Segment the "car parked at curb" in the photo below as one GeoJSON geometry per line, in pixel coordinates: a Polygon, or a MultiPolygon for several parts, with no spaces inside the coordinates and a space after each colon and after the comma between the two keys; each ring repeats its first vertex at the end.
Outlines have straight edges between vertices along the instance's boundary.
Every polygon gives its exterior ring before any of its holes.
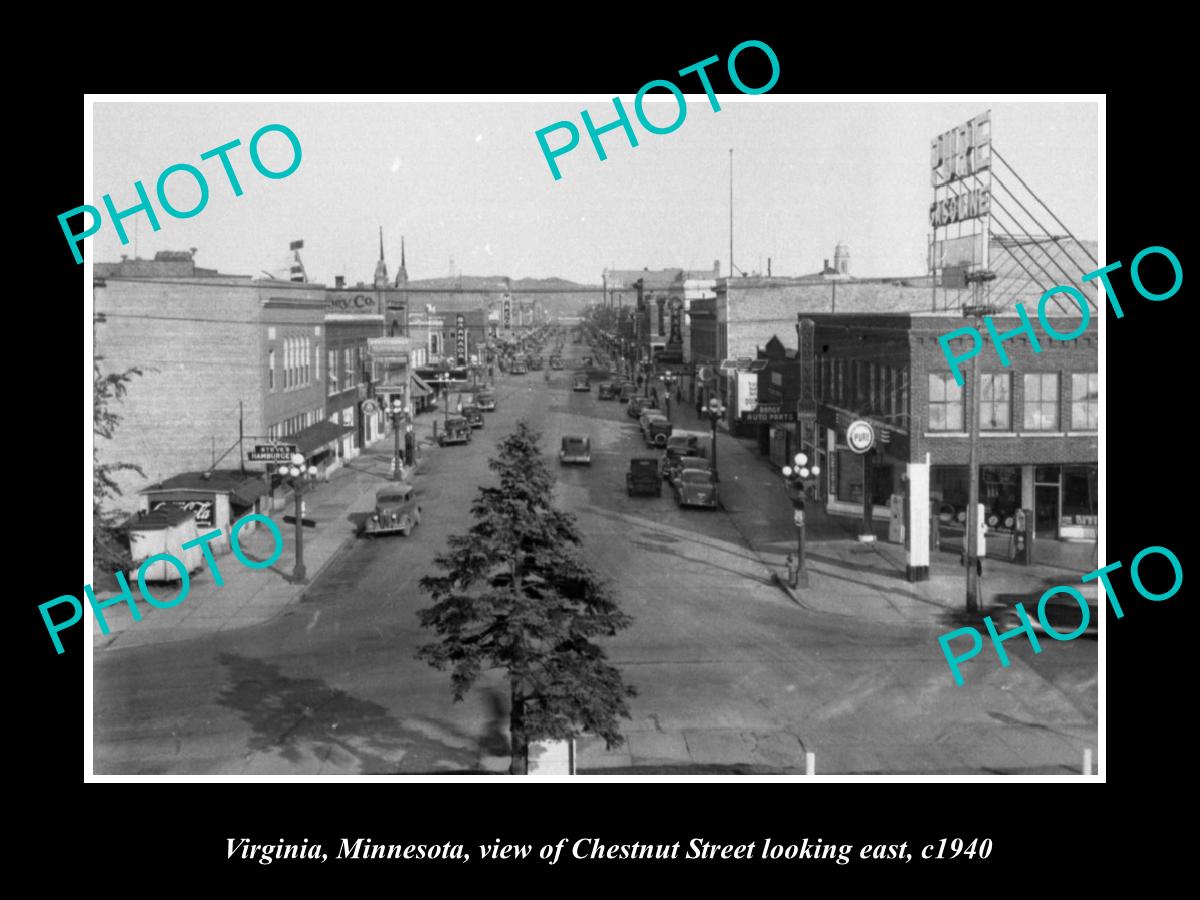
{"type": "Polygon", "coordinates": [[[575,375],[573,381],[572,390],[579,392],[590,392],[590,382],[587,375],[575,375]]]}
{"type": "Polygon", "coordinates": [[[469,405],[461,407],[461,416],[466,419],[471,428],[484,428],[484,420],[483,411],[476,405],[469,405]]]}
{"type": "Polygon", "coordinates": [[[690,506],[717,508],[718,504],[717,486],[712,470],[689,468],[681,470],[672,483],[677,505],[681,507],[690,506]]]}
{"type": "Polygon", "coordinates": [[[451,444],[465,444],[471,441],[472,428],[467,419],[459,416],[451,416],[446,419],[443,428],[438,436],[438,446],[445,446],[451,444]]]}

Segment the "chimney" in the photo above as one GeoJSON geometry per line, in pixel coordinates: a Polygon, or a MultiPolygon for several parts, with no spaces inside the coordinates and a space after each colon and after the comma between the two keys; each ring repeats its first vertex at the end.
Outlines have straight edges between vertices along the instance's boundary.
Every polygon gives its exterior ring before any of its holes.
{"type": "Polygon", "coordinates": [[[823,261],[823,271],[828,271],[830,267],[829,266],[829,259],[825,258],[823,261]]]}
{"type": "Polygon", "coordinates": [[[335,275],[335,288],[344,288],[345,284],[345,279],[344,275],[335,275]]]}
{"type": "Polygon", "coordinates": [[[720,264],[719,259],[714,260],[713,270],[714,276],[719,277],[720,271],[720,264]]]}

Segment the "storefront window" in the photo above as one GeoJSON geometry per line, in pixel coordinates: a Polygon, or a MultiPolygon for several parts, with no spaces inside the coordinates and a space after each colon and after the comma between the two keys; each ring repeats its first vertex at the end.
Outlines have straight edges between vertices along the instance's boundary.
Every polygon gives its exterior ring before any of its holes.
{"type": "Polygon", "coordinates": [[[1082,466],[1064,467],[1062,471],[1062,514],[1061,525],[1097,525],[1097,492],[1098,466],[1082,466]]]}
{"type": "Polygon", "coordinates": [[[1072,429],[1084,431],[1094,431],[1098,429],[1098,373],[1072,373],[1072,429]]]}
{"type": "Polygon", "coordinates": [[[951,373],[929,373],[929,430],[934,431],[963,431],[963,407],[962,388],[956,383],[951,373]]]}
{"type": "Polygon", "coordinates": [[[1059,373],[1024,374],[1024,429],[1032,431],[1054,431],[1058,429],[1059,389],[1059,373]]]}
{"type": "Polygon", "coordinates": [[[993,430],[1006,431],[1011,430],[1010,373],[984,373],[979,376],[980,396],[980,430],[993,430]]]}
{"type": "MultiPolygon", "coordinates": [[[[863,503],[863,455],[846,449],[838,449],[837,454],[837,499],[844,502],[863,503]]],[[[894,467],[889,464],[882,464],[875,458],[872,467],[872,482],[871,503],[876,506],[888,506],[891,494],[895,492],[894,475],[894,467]]]]}
{"type": "Polygon", "coordinates": [[[965,521],[965,512],[968,496],[967,466],[932,466],[931,471],[931,497],[935,503],[935,509],[941,521],[946,522],[965,521]]]}
{"type": "Polygon", "coordinates": [[[980,501],[985,507],[985,521],[989,528],[997,530],[1012,530],[1016,511],[1021,505],[1021,470],[1019,466],[1000,466],[996,467],[980,467],[980,501]]]}

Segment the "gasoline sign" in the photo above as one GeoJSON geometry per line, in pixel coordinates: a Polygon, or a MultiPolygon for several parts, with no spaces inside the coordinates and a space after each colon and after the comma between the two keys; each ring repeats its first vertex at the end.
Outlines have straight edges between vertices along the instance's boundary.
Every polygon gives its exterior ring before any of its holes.
{"type": "Polygon", "coordinates": [[[875,443],[875,434],[871,424],[863,420],[856,420],[847,427],[846,434],[847,444],[852,451],[861,454],[868,452],[875,443]]]}

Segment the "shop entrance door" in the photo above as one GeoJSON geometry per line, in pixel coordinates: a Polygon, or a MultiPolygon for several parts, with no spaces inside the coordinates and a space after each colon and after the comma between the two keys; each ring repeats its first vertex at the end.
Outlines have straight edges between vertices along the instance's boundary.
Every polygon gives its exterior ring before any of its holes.
{"type": "Polygon", "coordinates": [[[1035,489],[1035,537],[1045,539],[1058,539],[1060,489],[1058,485],[1036,484],[1035,489]]]}

